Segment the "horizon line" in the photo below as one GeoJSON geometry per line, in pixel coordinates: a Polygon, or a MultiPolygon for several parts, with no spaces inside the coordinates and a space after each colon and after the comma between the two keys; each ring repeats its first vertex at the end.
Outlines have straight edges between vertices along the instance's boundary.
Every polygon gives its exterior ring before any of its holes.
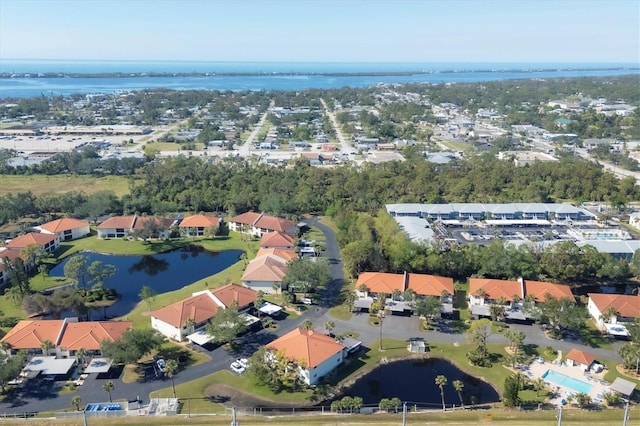
{"type": "Polygon", "coordinates": [[[546,60],[542,61],[444,61],[440,60],[427,62],[423,61],[380,61],[364,60],[360,61],[354,60],[350,61],[332,60],[313,60],[309,61],[291,60],[280,60],[276,61],[270,60],[263,61],[259,60],[230,60],[196,59],[127,59],[105,58],[99,59],[93,58],[89,59],[71,58],[32,58],[0,57],[0,63],[3,61],[74,61],[97,62],[192,62],[215,63],[271,63],[275,64],[284,63],[289,64],[293,63],[306,64],[326,63],[345,64],[616,64],[635,65],[640,66],[640,61],[550,61],[546,60]]]}

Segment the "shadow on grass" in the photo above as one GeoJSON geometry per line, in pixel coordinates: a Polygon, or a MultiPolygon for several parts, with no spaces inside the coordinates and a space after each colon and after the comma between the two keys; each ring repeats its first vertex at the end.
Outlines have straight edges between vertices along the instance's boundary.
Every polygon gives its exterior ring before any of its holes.
{"type": "Polygon", "coordinates": [[[585,327],[580,330],[579,335],[580,339],[584,342],[584,344],[591,347],[598,348],[610,344],[609,340],[598,330],[589,327],[585,327]]]}

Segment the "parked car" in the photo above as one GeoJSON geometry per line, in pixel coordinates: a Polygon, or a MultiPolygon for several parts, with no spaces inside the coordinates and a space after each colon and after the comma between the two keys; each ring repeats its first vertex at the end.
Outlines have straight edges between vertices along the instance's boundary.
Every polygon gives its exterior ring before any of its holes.
{"type": "Polygon", "coordinates": [[[231,363],[230,368],[233,372],[239,375],[244,373],[246,369],[242,364],[237,361],[235,361],[231,363]]]}

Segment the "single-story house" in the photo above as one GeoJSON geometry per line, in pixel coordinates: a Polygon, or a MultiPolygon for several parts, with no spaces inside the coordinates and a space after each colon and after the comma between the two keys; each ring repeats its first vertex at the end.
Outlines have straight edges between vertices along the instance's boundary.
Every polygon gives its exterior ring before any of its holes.
{"type": "Polygon", "coordinates": [[[51,343],[51,349],[42,355],[55,355],[59,357],[69,357],[74,355],[77,350],[82,349],[88,352],[99,353],[102,341],[106,340],[113,341],[119,339],[133,324],[129,321],[96,321],[80,322],[74,316],[60,320],[22,320],[4,336],[1,341],[9,345],[12,350],[26,350],[30,352],[42,352],[43,343],[47,341],[51,343]]]}
{"type": "Polygon", "coordinates": [[[46,251],[50,253],[55,251],[59,247],[60,241],[59,237],[55,234],[50,234],[34,232],[29,233],[12,239],[5,247],[9,250],[20,251],[31,245],[38,245],[46,251]]]}
{"type": "Polygon", "coordinates": [[[90,232],[89,222],[71,218],[63,218],[58,220],[50,221],[35,228],[44,234],[53,234],[57,235],[60,241],[69,241],[88,236],[90,232]]]}
{"type": "Polygon", "coordinates": [[[566,357],[567,361],[571,362],[573,366],[578,366],[584,371],[589,371],[596,358],[595,356],[589,353],[572,348],[567,354],[566,357]]]}
{"type": "Polygon", "coordinates": [[[220,222],[220,218],[214,216],[198,215],[192,215],[184,218],[178,226],[180,231],[181,236],[187,236],[198,237],[205,236],[207,229],[216,230],[219,228],[220,222]]]}
{"type": "Polygon", "coordinates": [[[207,290],[194,293],[191,297],[156,310],[150,312],[152,328],[158,331],[165,336],[177,341],[181,341],[187,336],[204,327],[207,322],[216,315],[219,309],[225,309],[235,302],[240,312],[245,311],[252,306],[257,297],[257,291],[235,284],[230,284],[213,291],[207,290]]]}
{"type": "Polygon", "coordinates": [[[267,255],[273,255],[281,258],[288,262],[300,258],[299,254],[295,251],[291,249],[271,248],[260,248],[256,254],[256,258],[261,257],[267,255]]]}
{"type": "Polygon", "coordinates": [[[288,249],[290,250],[294,249],[296,237],[293,235],[280,232],[269,232],[262,235],[260,241],[260,248],[267,248],[288,249]]]}
{"type": "Polygon", "coordinates": [[[628,337],[629,333],[624,324],[632,322],[637,318],[640,318],[640,297],[633,295],[610,294],[596,293],[588,293],[589,300],[587,307],[589,313],[599,328],[614,336],[628,337]]]}
{"type": "Polygon", "coordinates": [[[543,303],[548,295],[560,299],[567,298],[574,302],[576,301],[569,286],[547,282],[525,280],[521,278],[517,280],[507,280],[476,278],[469,278],[469,304],[472,315],[486,317],[492,316],[490,306],[496,304],[500,299],[504,300],[505,318],[516,320],[528,320],[532,318],[531,314],[523,310],[525,298],[530,298],[535,303],[543,303]]]}
{"type": "Polygon", "coordinates": [[[331,337],[313,330],[306,330],[302,328],[297,328],[268,344],[266,347],[282,353],[294,362],[298,364],[299,375],[300,379],[308,385],[316,385],[320,379],[335,370],[343,361],[347,355],[347,348],[331,337]]]}
{"type": "Polygon", "coordinates": [[[156,238],[165,239],[169,238],[170,232],[170,227],[173,221],[170,219],[165,219],[148,216],[142,216],[134,215],[132,216],[116,216],[109,218],[100,224],[97,228],[98,238],[123,238],[128,237],[136,231],[142,231],[144,228],[144,223],[148,221],[155,221],[159,226],[160,230],[158,234],[151,237],[156,238]]]}
{"type": "Polygon", "coordinates": [[[297,222],[282,218],[276,217],[254,212],[248,212],[235,216],[229,220],[229,229],[233,231],[249,234],[259,237],[269,232],[276,232],[298,234],[297,222]]]}
{"type": "Polygon", "coordinates": [[[281,287],[284,278],[288,270],[288,261],[274,254],[266,254],[252,260],[247,266],[244,272],[241,280],[243,285],[257,291],[262,291],[268,294],[277,293],[277,289],[281,287]]]}

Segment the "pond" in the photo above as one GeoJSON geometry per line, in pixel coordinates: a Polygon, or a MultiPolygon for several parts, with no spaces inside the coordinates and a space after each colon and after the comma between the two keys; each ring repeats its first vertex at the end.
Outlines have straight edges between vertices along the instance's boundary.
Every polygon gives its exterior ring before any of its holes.
{"type": "MultiPolygon", "coordinates": [[[[189,246],[159,254],[137,256],[109,255],[87,252],[81,253],[88,257],[88,264],[94,261],[100,261],[106,264],[114,265],[117,269],[115,275],[106,280],[105,287],[114,289],[123,297],[107,309],[107,313],[109,317],[122,316],[131,311],[140,300],[139,294],[142,287],[146,285],[154,289],[158,294],[179,289],[203,278],[218,273],[236,263],[243,252],[239,250],[233,250],[218,252],[209,251],[199,246],[189,246]]],[[[51,276],[64,276],[64,267],[69,257],[49,271],[51,276]]]]}
{"type": "Polygon", "coordinates": [[[460,399],[452,384],[456,380],[462,381],[464,385],[462,394],[465,405],[470,405],[473,399],[477,403],[487,403],[498,402],[500,398],[497,392],[489,383],[465,373],[446,360],[437,358],[409,359],[382,364],[367,374],[357,379],[353,385],[345,389],[337,399],[347,396],[358,396],[363,398],[363,404],[376,405],[384,398],[392,398],[396,397],[412,405],[416,404],[420,408],[435,408],[442,407],[440,389],[435,383],[436,376],[443,375],[447,378],[447,383],[444,387],[445,404],[450,407],[454,404],[459,407],[460,399]]]}

